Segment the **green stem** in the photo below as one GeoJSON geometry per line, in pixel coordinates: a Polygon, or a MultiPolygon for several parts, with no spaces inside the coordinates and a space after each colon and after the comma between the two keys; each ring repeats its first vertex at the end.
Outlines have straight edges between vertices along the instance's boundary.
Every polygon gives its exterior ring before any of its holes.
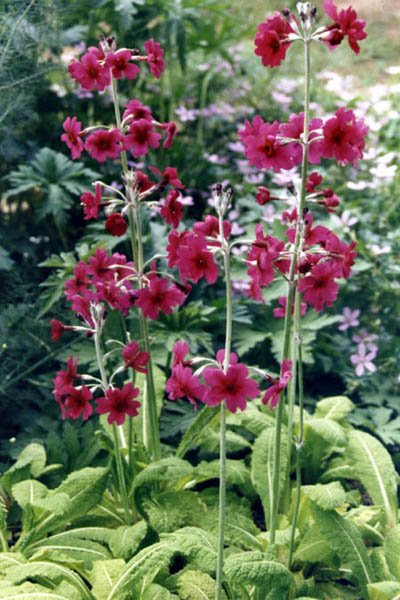
{"type": "MultiPolygon", "coordinates": [[[[226,500],[226,409],[225,402],[222,402],[220,412],[220,463],[219,486],[219,510],[218,533],[217,575],[216,578],[216,589],[215,600],[221,600],[222,594],[223,567],[224,559],[225,516],[226,500]]],[[[233,312],[232,291],[230,265],[230,255],[229,248],[225,239],[223,231],[223,219],[222,210],[219,213],[219,228],[221,244],[224,258],[224,268],[226,292],[226,321],[225,344],[225,351],[223,367],[224,373],[228,371],[232,342],[232,330],[233,312]]]]}
{"type": "Polygon", "coordinates": [[[2,552],[8,552],[9,550],[8,544],[6,538],[3,533],[4,532],[0,531],[0,547],[2,552]]]}
{"type": "MultiPolygon", "coordinates": [[[[299,433],[295,444],[296,450],[296,484],[295,501],[292,522],[290,541],[289,545],[288,568],[290,569],[292,562],[294,549],[296,528],[299,511],[301,495],[301,455],[303,443],[303,383],[302,360],[301,316],[301,297],[299,293],[296,293],[294,315],[294,333],[296,352],[298,363],[298,385],[299,407],[299,433]]],[[[295,377],[293,374],[293,386],[296,386],[295,377]]]]}
{"type": "MultiPolygon", "coordinates": [[[[131,517],[128,498],[127,488],[124,474],[124,470],[122,460],[121,448],[119,438],[119,432],[123,434],[122,429],[113,423],[112,427],[114,443],[115,456],[117,469],[117,473],[121,497],[127,523],[129,524],[132,522],[131,517]]],[[[104,390],[108,389],[108,381],[105,369],[102,351],[101,349],[100,338],[101,333],[97,323],[94,335],[94,340],[98,367],[100,372],[104,390]]]]}
{"type": "MultiPolygon", "coordinates": [[[[157,411],[153,366],[151,356],[147,366],[146,383],[146,388],[143,397],[143,411],[144,443],[149,453],[154,460],[161,459],[161,453],[157,411]]],[[[142,234],[140,212],[140,205],[129,207],[128,216],[132,254],[138,272],[141,277],[144,264],[143,255],[143,249],[142,234]]],[[[140,310],[139,314],[140,330],[146,352],[150,353],[150,344],[148,327],[146,319],[140,310]]],[[[121,129],[121,117],[118,96],[117,81],[112,77],[112,92],[116,122],[118,128],[121,129]]],[[[127,155],[124,150],[120,156],[124,173],[128,173],[127,155]]]]}
{"type": "MultiPolygon", "coordinates": [[[[303,152],[301,178],[301,188],[297,208],[298,217],[296,227],[296,231],[294,249],[291,260],[288,279],[288,288],[287,301],[285,315],[284,338],[282,357],[283,360],[289,357],[291,334],[291,312],[293,304],[295,291],[295,280],[296,268],[301,244],[303,221],[303,213],[305,205],[308,167],[309,127],[310,115],[310,40],[305,38],[304,44],[305,81],[304,100],[304,115],[303,152]]],[[[275,431],[274,457],[273,480],[273,494],[271,514],[270,545],[274,544],[275,540],[279,502],[280,492],[280,483],[279,479],[280,471],[280,455],[281,435],[283,411],[283,401],[281,400],[278,405],[277,409],[275,431]]]]}

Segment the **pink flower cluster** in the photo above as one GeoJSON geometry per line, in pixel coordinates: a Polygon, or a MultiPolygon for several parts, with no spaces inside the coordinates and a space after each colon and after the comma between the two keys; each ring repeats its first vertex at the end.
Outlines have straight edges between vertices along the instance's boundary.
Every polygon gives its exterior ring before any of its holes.
{"type": "Polygon", "coordinates": [[[132,80],[136,78],[140,72],[139,66],[134,61],[147,63],[151,72],[156,78],[160,78],[165,68],[165,64],[163,58],[163,51],[158,43],[151,39],[143,44],[147,54],[143,56],[126,49],[117,49],[115,41],[112,37],[106,40],[102,40],[98,47],[90,47],[79,60],[74,59],[67,68],[72,78],[78,82],[82,88],[88,91],[95,89],[102,92],[111,82],[111,77],[118,79],[124,78],[132,80]]]}
{"type": "MultiPolygon", "coordinates": [[[[295,16],[287,10],[282,11],[282,13],[277,12],[263,22],[258,25],[258,31],[255,38],[255,54],[260,57],[263,65],[270,68],[279,66],[284,59],[291,44],[301,36],[295,16]]],[[[360,49],[358,42],[366,38],[365,22],[359,19],[355,10],[351,7],[339,11],[332,0],[324,0],[323,8],[326,14],[332,21],[321,31],[315,32],[314,38],[324,43],[329,49],[333,50],[347,37],[351,48],[357,55],[360,49]]]]}
{"type": "MultiPolygon", "coordinates": [[[[244,147],[245,154],[251,164],[259,169],[270,168],[277,172],[283,169],[288,170],[301,164],[303,155],[302,136],[304,129],[304,113],[290,115],[288,123],[280,124],[276,121],[271,124],[266,122],[258,115],[254,117],[251,123],[246,119],[243,129],[238,132],[244,147]]],[[[352,110],[341,108],[336,111],[335,115],[324,122],[320,119],[311,119],[309,126],[309,138],[310,142],[308,157],[310,163],[317,164],[324,158],[335,158],[340,165],[356,164],[358,159],[362,158],[365,145],[365,139],[368,129],[362,118],[357,119],[352,110]]],[[[264,196],[259,199],[263,203],[269,200],[264,196]]]]}
{"type": "MultiPolygon", "coordinates": [[[[74,385],[81,377],[77,371],[77,366],[78,360],[74,361],[72,356],[68,359],[66,370],[61,370],[57,372],[56,376],[53,380],[54,385],[53,394],[55,399],[60,407],[63,418],[76,419],[80,417],[85,421],[90,417],[93,412],[93,407],[91,403],[94,397],[92,392],[86,385],[78,386],[74,385]]],[[[108,414],[108,422],[120,425],[124,422],[127,415],[132,417],[137,416],[140,403],[134,399],[140,394],[139,388],[135,388],[131,383],[127,383],[120,389],[116,387],[106,389],[105,393],[105,397],[100,397],[95,400],[97,405],[95,412],[101,414],[108,414]]]]}

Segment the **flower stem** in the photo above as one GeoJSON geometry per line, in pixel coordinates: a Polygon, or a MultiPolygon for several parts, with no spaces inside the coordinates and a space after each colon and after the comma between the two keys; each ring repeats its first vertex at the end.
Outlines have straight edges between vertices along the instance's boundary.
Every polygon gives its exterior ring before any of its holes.
{"type": "MultiPolygon", "coordinates": [[[[291,260],[288,279],[288,290],[285,317],[283,350],[282,353],[282,360],[289,357],[292,327],[291,328],[292,314],[291,315],[295,292],[296,285],[295,281],[296,269],[302,240],[303,218],[303,213],[305,205],[308,167],[309,126],[310,116],[310,44],[311,40],[306,38],[304,44],[305,83],[304,96],[304,121],[303,144],[303,151],[300,194],[298,198],[296,231],[294,249],[291,260]]],[[[276,415],[273,474],[273,493],[271,515],[270,538],[270,544],[273,545],[275,541],[280,492],[280,483],[279,479],[280,471],[280,451],[283,410],[283,401],[281,400],[278,405],[276,415]]]]}
{"type": "MultiPolygon", "coordinates": [[[[294,315],[294,332],[296,351],[298,363],[298,385],[299,407],[299,432],[295,443],[296,451],[296,491],[289,548],[288,563],[288,568],[290,569],[292,562],[294,548],[296,528],[300,504],[301,492],[301,455],[303,444],[303,383],[302,360],[301,316],[301,297],[299,293],[296,293],[294,315]]],[[[292,385],[296,385],[295,380],[292,385]]]]}
{"type": "MultiPolygon", "coordinates": [[[[215,600],[221,600],[222,594],[223,567],[224,557],[225,517],[226,493],[226,409],[225,402],[222,401],[220,411],[220,463],[219,486],[219,506],[218,539],[217,570],[215,600]]],[[[233,312],[232,291],[230,267],[230,254],[229,247],[225,239],[223,229],[223,215],[221,210],[219,213],[219,227],[221,246],[223,251],[225,283],[226,289],[226,318],[225,351],[223,369],[226,374],[229,367],[232,339],[232,330],[233,312]]]]}
{"type": "MultiPolygon", "coordinates": [[[[161,459],[161,454],[159,430],[157,412],[153,365],[150,354],[150,358],[147,366],[146,385],[143,395],[143,442],[151,457],[155,460],[161,459]]],[[[144,265],[143,252],[142,230],[140,212],[140,204],[129,206],[128,216],[132,256],[138,272],[141,277],[144,265]]],[[[140,310],[139,312],[140,333],[143,341],[145,351],[150,353],[150,341],[147,321],[140,310]]],[[[118,128],[121,129],[121,118],[118,95],[117,81],[112,77],[112,92],[116,123],[118,128]]],[[[123,172],[128,174],[128,164],[126,151],[121,151],[121,161],[123,172]]]]}
{"type": "MultiPolygon", "coordinates": [[[[112,427],[114,443],[115,456],[119,489],[125,514],[126,521],[129,525],[132,522],[131,517],[128,498],[127,488],[124,474],[124,470],[122,460],[121,448],[119,438],[119,427],[113,422],[112,427]]],[[[108,386],[108,381],[105,369],[103,355],[100,340],[101,330],[97,323],[96,323],[94,339],[97,361],[104,389],[105,391],[108,386]]]]}

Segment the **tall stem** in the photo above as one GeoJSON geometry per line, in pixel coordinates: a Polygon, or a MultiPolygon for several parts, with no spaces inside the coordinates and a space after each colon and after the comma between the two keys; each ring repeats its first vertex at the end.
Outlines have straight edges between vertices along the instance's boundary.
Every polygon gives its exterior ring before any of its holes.
{"type": "MultiPolygon", "coordinates": [[[[117,473],[121,497],[127,523],[131,523],[131,517],[128,498],[127,488],[124,473],[120,443],[118,433],[118,427],[114,422],[112,426],[117,473]]],[[[103,356],[100,339],[101,332],[97,323],[96,325],[94,339],[97,361],[104,390],[108,389],[108,381],[105,369],[103,356]]]]}
{"type": "MultiPolygon", "coordinates": [[[[219,489],[219,510],[218,533],[217,575],[216,580],[216,589],[215,600],[221,600],[222,594],[223,564],[223,559],[225,528],[226,483],[226,409],[225,402],[222,401],[220,411],[220,466],[219,489]]],[[[232,291],[230,267],[230,255],[229,248],[224,236],[223,227],[223,218],[222,211],[219,212],[219,228],[221,245],[223,252],[226,293],[226,318],[225,351],[223,367],[225,374],[229,367],[232,339],[232,328],[233,312],[232,291]]]]}
{"type": "MultiPolygon", "coordinates": [[[[150,358],[147,365],[146,386],[143,396],[143,426],[144,430],[143,441],[149,453],[154,460],[161,459],[161,454],[159,430],[157,412],[153,364],[151,358],[149,333],[146,319],[140,310],[139,316],[140,330],[141,337],[143,341],[145,351],[150,354],[150,358]]],[[[142,234],[140,210],[140,205],[129,207],[128,216],[132,255],[136,265],[139,275],[142,276],[144,263],[142,234]]],[[[116,122],[118,128],[121,129],[121,117],[118,96],[117,81],[112,77],[112,92],[116,122]]],[[[128,172],[127,154],[124,150],[121,154],[121,162],[124,173],[128,172]]],[[[139,285],[142,285],[141,278],[139,285]]]]}
{"type": "MultiPolygon", "coordinates": [[[[304,117],[303,150],[300,193],[298,198],[296,231],[294,249],[291,260],[288,279],[288,289],[286,309],[285,314],[284,337],[282,356],[282,360],[289,358],[292,327],[291,326],[292,317],[291,313],[294,299],[296,285],[295,281],[296,269],[301,243],[303,223],[303,213],[305,205],[307,176],[308,172],[308,156],[310,109],[310,44],[311,40],[306,38],[304,44],[305,85],[304,94],[304,117]]],[[[270,545],[274,544],[276,532],[280,493],[280,483],[279,479],[280,471],[280,454],[283,408],[283,402],[281,399],[277,408],[275,430],[274,456],[273,479],[273,494],[271,514],[270,545]]]]}
{"type": "MultiPolygon", "coordinates": [[[[303,384],[302,361],[302,348],[301,325],[301,297],[299,293],[296,293],[294,315],[294,334],[296,351],[298,363],[298,385],[299,407],[299,432],[295,443],[296,449],[296,491],[289,548],[288,567],[290,569],[294,550],[295,534],[300,504],[301,492],[301,455],[303,444],[303,384]]],[[[292,385],[296,385],[295,380],[292,385]]]]}

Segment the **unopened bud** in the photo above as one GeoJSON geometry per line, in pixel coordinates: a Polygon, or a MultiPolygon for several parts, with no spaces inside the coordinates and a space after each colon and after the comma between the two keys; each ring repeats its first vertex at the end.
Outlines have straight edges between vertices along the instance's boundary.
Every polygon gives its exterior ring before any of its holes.
{"type": "Polygon", "coordinates": [[[309,2],[297,2],[297,9],[299,13],[303,29],[305,33],[310,31],[315,22],[316,14],[317,10],[315,6],[314,6],[309,2]]]}

